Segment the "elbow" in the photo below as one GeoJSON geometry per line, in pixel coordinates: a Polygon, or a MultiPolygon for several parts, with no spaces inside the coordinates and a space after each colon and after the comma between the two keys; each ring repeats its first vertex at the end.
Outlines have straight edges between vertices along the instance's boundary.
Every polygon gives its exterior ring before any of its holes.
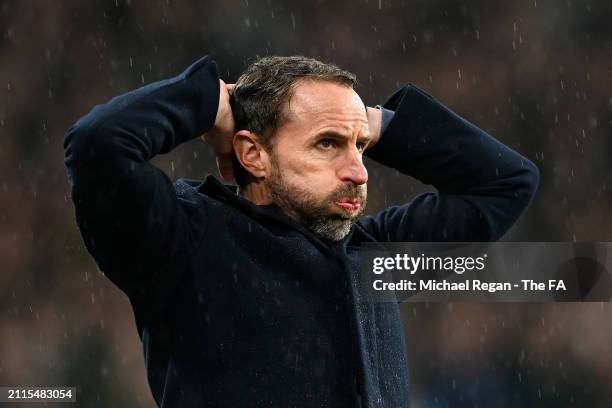
{"type": "Polygon", "coordinates": [[[64,136],[63,144],[64,150],[64,162],[68,170],[72,168],[87,155],[88,146],[89,133],[85,126],[79,121],[70,127],[64,136]]]}
{"type": "Polygon", "coordinates": [[[488,233],[490,241],[497,241],[503,236],[528,208],[533,200],[537,192],[540,180],[540,172],[538,168],[534,163],[523,157],[520,170],[516,172],[514,176],[511,190],[511,194],[506,196],[505,203],[500,205],[489,220],[488,225],[490,229],[488,233]]]}
{"type": "Polygon", "coordinates": [[[97,121],[89,114],[80,119],[70,127],[64,136],[63,142],[64,154],[64,163],[68,171],[68,176],[71,187],[83,179],[84,175],[88,174],[100,167],[104,162],[110,147],[108,142],[108,138],[100,137],[102,133],[96,124],[97,121]]]}
{"type": "Polygon", "coordinates": [[[63,145],[64,149],[64,162],[67,168],[71,171],[78,167],[95,159],[96,153],[98,149],[96,139],[94,136],[94,132],[90,128],[79,121],[71,126],[66,133],[64,137],[64,141],[63,145]]]}
{"type": "Polygon", "coordinates": [[[68,171],[68,179],[71,187],[75,188],[85,170],[85,164],[88,163],[91,153],[95,151],[94,144],[89,129],[79,121],[71,126],[65,134],[63,143],[64,151],[64,163],[68,171]]]}
{"type": "Polygon", "coordinates": [[[70,127],[64,136],[63,144],[64,150],[64,163],[70,169],[78,159],[83,155],[83,151],[87,150],[87,148],[83,146],[86,144],[85,139],[87,139],[87,132],[82,125],[77,122],[70,127]]]}
{"type": "Polygon", "coordinates": [[[97,107],[88,114],[81,118],[69,128],[65,135],[63,140],[64,156],[64,162],[67,168],[71,171],[86,164],[89,165],[101,159],[103,155],[102,153],[108,150],[108,138],[101,137],[101,132],[99,128],[100,121],[98,115],[99,108],[97,107]]]}
{"type": "Polygon", "coordinates": [[[523,161],[523,175],[524,181],[523,181],[521,190],[525,204],[524,203],[524,208],[528,207],[533,200],[535,196],[539,186],[540,180],[540,171],[538,167],[531,161],[525,158],[523,161]]]}

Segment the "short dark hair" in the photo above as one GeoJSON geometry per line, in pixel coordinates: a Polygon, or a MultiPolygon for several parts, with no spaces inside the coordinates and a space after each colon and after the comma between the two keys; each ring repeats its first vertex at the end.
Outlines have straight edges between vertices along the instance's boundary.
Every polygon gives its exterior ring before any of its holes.
{"type": "MultiPolygon", "coordinates": [[[[284,109],[291,97],[295,85],[299,80],[308,79],[333,82],[353,88],[357,82],[354,74],[340,68],[333,64],[322,62],[316,59],[302,56],[269,56],[258,59],[248,66],[238,79],[232,91],[230,100],[237,130],[248,130],[258,135],[267,148],[271,146],[272,136],[285,119],[284,109]]],[[[239,185],[244,185],[245,172],[235,159],[236,180],[239,185]]]]}

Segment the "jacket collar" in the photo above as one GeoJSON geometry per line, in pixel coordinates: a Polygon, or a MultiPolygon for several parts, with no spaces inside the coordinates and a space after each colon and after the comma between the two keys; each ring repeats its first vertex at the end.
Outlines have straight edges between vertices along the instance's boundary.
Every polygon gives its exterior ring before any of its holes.
{"type": "Polygon", "coordinates": [[[208,175],[205,180],[200,183],[196,188],[198,192],[205,194],[220,201],[222,201],[258,217],[267,216],[287,218],[287,221],[293,221],[282,212],[281,208],[274,204],[264,205],[257,205],[243,196],[238,195],[237,190],[237,186],[223,183],[219,181],[215,176],[208,175]]]}
{"type": "Polygon", "coordinates": [[[246,198],[237,194],[237,186],[221,183],[215,176],[209,175],[197,186],[191,181],[192,186],[199,192],[215,199],[226,203],[248,214],[252,217],[259,220],[274,220],[300,232],[316,245],[327,252],[333,249],[344,249],[351,238],[355,229],[354,226],[346,237],[339,242],[331,243],[320,238],[309,230],[283,212],[281,208],[275,204],[261,205],[255,204],[246,198]]]}
{"type": "Polygon", "coordinates": [[[335,248],[344,250],[351,240],[356,235],[360,236],[359,240],[366,242],[377,242],[374,238],[361,227],[359,223],[351,229],[351,232],[342,240],[335,243],[331,243],[323,240],[284,213],[282,209],[275,204],[263,205],[257,205],[246,198],[237,194],[237,186],[220,182],[217,178],[212,175],[208,175],[204,180],[198,180],[182,178],[177,181],[177,187],[184,189],[194,189],[199,193],[223,202],[248,214],[255,219],[261,220],[265,219],[274,220],[300,232],[318,246],[328,249],[335,248]]]}

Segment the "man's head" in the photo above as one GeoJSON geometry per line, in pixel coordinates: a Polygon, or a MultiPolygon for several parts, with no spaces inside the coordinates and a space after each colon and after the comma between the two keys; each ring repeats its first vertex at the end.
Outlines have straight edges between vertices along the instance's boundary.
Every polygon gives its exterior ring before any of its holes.
{"type": "Polygon", "coordinates": [[[241,75],[232,91],[231,103],[237,129],[233,144],[236,160],[236,178],[243,192],[257,203],[274,202],[290,216],[323,238],[336,242],[347,235],[351,226],[362,213],[366,204],[367,172],[362,162],[362,154],[369,141],[368,119],[365,106],[353,88],[355,81],[354,75],[335,66],[305,57],[266,57],[255,62],[241,75]]]}

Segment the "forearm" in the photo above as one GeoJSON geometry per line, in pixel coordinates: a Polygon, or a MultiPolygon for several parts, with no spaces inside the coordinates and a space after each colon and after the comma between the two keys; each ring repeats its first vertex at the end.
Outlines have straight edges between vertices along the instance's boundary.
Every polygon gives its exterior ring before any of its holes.
{"type": "Polygon", "coordinates": [[[218,76],[215,64],[206,57],[195,63],[177,77],[154,83],[114,98],[107,103],[96,107],[71,127],[64,140],[66,166],[71,170],[77,170],[80,166],[99,160],[109,161],[122,160],[145,162],[160,153],[167,153],[180,144],[201,135],[213,126],[218,105],[219,85],[218,76]]]}
{"type": "Polygon", "coordinates": [[[482,130],[471,124],[414,86],[410,86],[395,94],[383,107],[396,111],[375,147],[365,152],[367,156],[381,163],[436,187],[441,192],[482,194],[489,190],[499,193],[499,187],[514,187],[532,185],[537,182],[537,168],[528,159],[504,145],[482,130]]]}
{"type": "Polygon", "coordinates": [[[518,218],[534,196],[539,180],[539,171],[532,162],[475,126],[469,123],[414,86],[409,86],[395,93],[384,106],[395,113],[375,146],[366,151],[366,155],[379,162],[434,186],[439,191],[422,194],[403,206],[394,207],[380,213],[375,218],[364,221],[364,225],[374,234],[384,240],[465,241],[498,240],[518,218]]]}

